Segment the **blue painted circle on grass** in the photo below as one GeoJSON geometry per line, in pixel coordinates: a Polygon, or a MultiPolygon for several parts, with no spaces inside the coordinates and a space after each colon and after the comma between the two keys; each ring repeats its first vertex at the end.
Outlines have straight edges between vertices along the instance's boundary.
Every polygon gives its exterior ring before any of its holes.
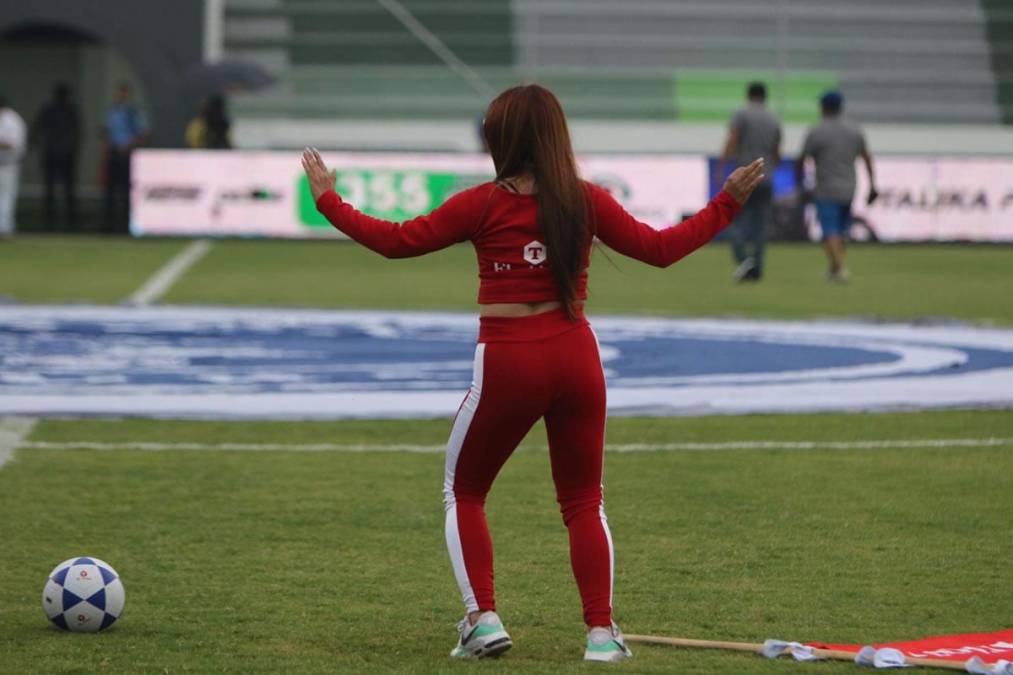
{"type": "MultiPolygon", "coordinates": [[[[408,321],[358,320],[335,313],[333,320],[259,319],[251,312],[248,318],[236,318],[235,312],[216,321],[213,312],[194,320],[148,320],[125,313],[115,320],[54,315],[51,319],[26,325],[0,322],[0,351],[4,356],[0,379],[0,393],[16,394],[161,393],[237,393],[367,391],[464,390],[470,382],[477,321],[408,321]]],[[[714,375],[733,385],[739,376],[753,385],[767,376],[782,382],[814,370],[829,370],[825,378],[850,377],[849,369],[897,363],[902,357],[887,343],[852,346],[833,341],[805,340],[754,333],[708,334],[684,326],[637,335],[611,328],[598,329],[609,379],[627,386],[648,386],[643,380],[666,378],[665,386],[682,386],[714,375]]],[[[922,375],[959,373],[1013,365],[1013,352],[959,347],[966,360],[917,373],[922,375]]]]}

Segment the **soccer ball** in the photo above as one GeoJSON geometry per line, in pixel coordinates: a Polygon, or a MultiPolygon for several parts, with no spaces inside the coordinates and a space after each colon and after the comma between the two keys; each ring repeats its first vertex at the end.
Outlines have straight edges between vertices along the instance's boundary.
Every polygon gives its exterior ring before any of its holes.
{"type": "Polygon", "coordinates": [[[125,600],[125,591],[119,576],[111,566],[99,559],[90,557],[70,558],[56,566],[50,574],[44,587],[42,597],[42,605],[48,619],[62,629],[74,632],[96,632],[106,629],[116,621],[123,611],[125,600]]]}

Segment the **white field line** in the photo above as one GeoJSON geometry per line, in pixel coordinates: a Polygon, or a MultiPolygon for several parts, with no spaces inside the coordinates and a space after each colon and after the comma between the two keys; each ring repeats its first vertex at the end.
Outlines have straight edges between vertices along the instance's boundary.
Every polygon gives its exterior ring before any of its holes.
{"type": "Polygon", "coordinates": [[[20,417],[0,418],[0,468],[12,458],[15,449],[23,446],[23,439],[27,437],[36,423],[36,419],[20,417]]]}
{"type": "MultiPolygon", "coordinates": [[[[1013,446],[1013,438],[988,438],[977,438],[843,441],[742,441],[711,443],[609,444],[605,450],[612,452],[759,450],[783,449],[794,450],[842,450],[957,447],[966,448],[1013,446]]],[[[305,444],[265,443],[124,442],[65,441],[57,442],[31,441],[22,443],[17,447],[29,449],[138,450],[153,451],[257,451],[326,452],[393,452],[438,453],[445,451],[445,445],[387,444],[341,444],[327,443],[305,444]]]]}
{"type": "Polygon", "coordinates": [[[151,277],[124,302],[129,305],[146,306],[158,300],[202,257],[211,249],[211,241],[204,239],[199,239],[193,241],[182,251],[175,256],[151,277]]]}

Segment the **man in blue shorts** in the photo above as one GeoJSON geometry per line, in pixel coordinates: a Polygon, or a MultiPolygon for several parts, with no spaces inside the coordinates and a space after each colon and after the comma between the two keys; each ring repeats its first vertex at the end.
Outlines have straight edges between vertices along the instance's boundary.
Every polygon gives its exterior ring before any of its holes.
{"type": "Polygon", "coordinates": [[[803,185],[805,160],[812,157],[815,165],[815,183],[814,202],[821,227],[823,244],[829,263],[828,280],[842,283],[848,280],[848,271],[845,265],[845,240],[852,221],[851,207],[856,187],[855,163],[858,156],[862,158],[868,172],[870,188],[868,204],[877,198],[872,159],[867,149],[865,137],[858,125],[842,117],[843,99],[840,93],[833,91],[824,94],[820,100],[822,121],[808,132],[796,168],[798,185],[803,185]]]}

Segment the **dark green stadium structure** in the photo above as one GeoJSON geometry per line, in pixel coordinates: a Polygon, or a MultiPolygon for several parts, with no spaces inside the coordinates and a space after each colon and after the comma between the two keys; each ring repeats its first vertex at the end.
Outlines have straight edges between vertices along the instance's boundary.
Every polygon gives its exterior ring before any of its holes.
{"type": "MultiPolygon", "coordinates": [[[[402,0],[402,4],[495,91],[518,81],[539,81],[557,90],[571,117],[598,119],[636,119],[721,122],[741,100],[744,83],[757,78],[770,82],[772,104],[789,121],[808,122],[816,115],[813,101],[818,91],[837,86],[847,95],[851,111],[866,122],[986,124],[1009,123],[1013,98],[1013,4],[1008,0],[894,0],[886,4],[875,0],[784,0],[780,3],[727,0],[700,2],[569,0],[402,0]]],[[[446,66],[424,43],[375,0],[226,0],[225,45],[227,54],[257,59],[280,77],[275,90],[238,99],[236,111],[245,118],[456,119],[471,117],[484,107],[488,97],[446,66]]]]}
{"type": "Polygon", "coordinates": [[[1013,124],[1013,0],[981,0],[987,17],[987,29],[992,59],[992,67],[995,74],[997,86],[997,100],[1004,124],[1013,124]]]}

